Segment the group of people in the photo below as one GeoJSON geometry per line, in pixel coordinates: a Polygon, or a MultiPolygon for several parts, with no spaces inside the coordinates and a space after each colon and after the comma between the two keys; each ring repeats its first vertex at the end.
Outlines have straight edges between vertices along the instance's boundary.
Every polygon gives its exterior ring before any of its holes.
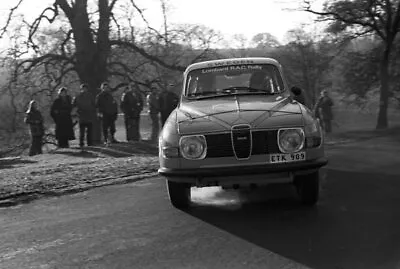
{"type": "MultiPolygon", "coordinates": [[[[52,104],[50,110],[50,114],[55,124],[55,135],[58,148],[68,148],[70,140],[75,140],[73,117],[76,114],[78,118],[79,130],[79,146],[83,147],[85,143],[89,146],[93,146],[93,134],[95,122],[100,121],[104,143],[108,144],[118,142],[115,137],[116,129],[116,121],[118,117],[118,104],[112,93],[108,83],[103,81],[100,88],[101,92],[95,96],[90,92],[87,84],[80,84],[80,93],[73,98],[67,93],[67,88],[63,87],[59,89],[57,97],[52,104]]],[[[140,118],[144,105],[144,101],[139,88],[136,84],[131,83],[126,86],[125,92],[121,95],[120,108],[124,115],[124,119],[127,141],[137,141],[141,140],[140,131],[140,118]]],[[[178,96],[171,90],[173,85],[170,85],[168,88],[160,91],[157,87],[152,86],[150,93],[147,97],[149,109],[149,113],[152,123],[152,128],[151,141],[156,142],[159,134],[160,126],[160,115],[161,117],[161,128],[169,115],[177,105],[179,100],[178,96]]],[[[42,153],[42,143],[44,132],[44,123],[42,115],[35,100],[31,100],[26,113],[25,122],[30,125],[31,139],[31,146],[29,152],[30,156],[42,153]]]]}
{"type": "MultiPolygon", "coordinates": [[[[174,84],[170,84],[165,88],[161,88],[161,90],[156,86],[151,86],[150,93],[146,96],[146,100],[148,108],[148,113],[151,120],[152,127],[150,139],[153,142],[157,142],[158,137],[160,130],[160,118],[161,120],[161,128],[163,127],[168,117],[178,104],[179,98],[177,94],[173,90],[174,84]]],[[[129,84],[121,98],[120,107],[124,115],[124,119],[127,141],[136,141],[141,140],[140,129],[140,121],[141,113],[144,107],[144,104],[141,92],[135,84],[129,84]]]]}
{"type": "MultiPolygon", "coordinates": [[[[118,117],[118,105],[107,82],[102,82],[100,93],[94,96],[89,89],[87,84],[80,84],[80,93],[73,98],[67,93],[67,88],[63,87],[59,89],[57,97],[52,104],[50,110],[50,114],[55,123],[55,135],[57,142],[59,148],[69,148],[69,141],[75,140],[73,116],[76,112],[78,118],[79,130],[79,146],[83,147],[85,143],[89,146],[93,146],[93,133],[95,121],[100,121],[104,143],[108,144],[118,142],[115,137],[116,129],[116,121],[118,117]]],[[[152,127],[150,140],[156,143],[160,130],[160,118],[162,128],[170,114],[175,108],[179,101],[179,97],[173,90],[174,85],[170,84],[165,88],[160,90],[157,86],[152,86],[149,93],[146,98],[148,109],[148,113],[151,120],[152,127]]],[[[122,95],[120,102],[120,108],[124,115],[124,119],[127,141],[137,141],[141,140],[140,129],[140,121],[141,113],[144,107],[144,101],[140,90],[136,84],[131,83],[126,86],[125,92],[122,95]]],[[[42,141],[44,133],[44,121],[36,101],[32,100],[29,104],[28,109],[26,112],[25,122],[30,125],[31,141],[31,146],[29,152],[30,156],[42,153],[42,141]]],[[[314,114],[320,121],[323,128],[326,133],[332,132],[332,125],[333,115],[332,110],[333,102],[325,89],[314,106],[314,114]]]]}
{"type": "Polygon", "coordinates": [[[173,90],[174,84],[170,84],[165,88],[160,91],[156,86],[152,86],[150,92],[146,98],[149,110],[148,112],[152,123],[152,128],[151,135],[150,139],[153,141],[157,141],[160,127],[159,126],[159,121],[161,117],[161,128],[163,127],[166,121],[171,113],[179,103],[179,98],[173,90]]]}

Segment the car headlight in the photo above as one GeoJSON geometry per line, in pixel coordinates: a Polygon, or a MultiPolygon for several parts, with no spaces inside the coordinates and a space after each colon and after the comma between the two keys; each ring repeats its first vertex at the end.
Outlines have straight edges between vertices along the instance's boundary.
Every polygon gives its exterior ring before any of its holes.
{"type": "Polygon", "coordinates": [[[315,120],[310,124],[306,124],[304,130],[305,130],[306,142],[306,147],[309,148],[313,148],[318,147],[321,145],[323,137],[323,134],[322,129],[318,121],[316,120],[315,120]]]}
{"type": "Polygon", "coordinates": [[[281,152],[286,153],[293,153],[299,151],[303,149],[305,138],[304,132],[302,128],[289,128],[285,129],[280,129],[278,132],[278,145],[281,152]]]}
{"type": "Polygon", "coordinates": [[[179,145],[180,152],[183,157],[191,160],[204,159],[206,155],[207,151],[207,146],[205,137],[202,135],[192,135],[190,136],[184,136],[180,138],[179,145]]]}

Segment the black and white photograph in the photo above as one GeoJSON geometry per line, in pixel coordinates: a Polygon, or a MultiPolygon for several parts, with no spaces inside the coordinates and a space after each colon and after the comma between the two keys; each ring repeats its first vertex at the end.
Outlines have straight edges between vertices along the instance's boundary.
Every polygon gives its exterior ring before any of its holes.
{"type": "Polygon", "coordinates": [[[2,0],[0,7],[0,269],[62,269],[66,268],[129,269],[400,269],[400,0],[42,0],[2,0]]]}

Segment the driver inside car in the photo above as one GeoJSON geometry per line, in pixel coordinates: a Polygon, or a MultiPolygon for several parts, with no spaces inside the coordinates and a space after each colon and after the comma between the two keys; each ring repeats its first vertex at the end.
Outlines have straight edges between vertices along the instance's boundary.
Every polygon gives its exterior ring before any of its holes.
{"type": "Polygon", "coordinates": [[[269,75],[263,72],[256,72],[251,76],[249,86],[251,91],[266,91],[264,92],[272,93],[272,89],[270,80],[269,75]]]}
{"type": "Polygon", "coordinates": [[[196,92],[197,93],[201,94],[202,93],[209,93],[215,91],[214,84],[214,77],[210,75],[203,75],[198,78],[196,92]]]}

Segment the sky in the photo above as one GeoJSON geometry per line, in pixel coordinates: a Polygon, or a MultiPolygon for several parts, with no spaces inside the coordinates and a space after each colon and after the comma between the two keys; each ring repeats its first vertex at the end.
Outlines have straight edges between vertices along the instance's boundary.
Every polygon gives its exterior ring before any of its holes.
{"type": "MultiPolygon", "coordinates": [[[[257,33],[267,32],[275,36],[280,42],[284,42],[287,31],[298,27],[302,27],[302,23],[311,24],[314,17],[309,13],[298,11],[293,11],[301,0],[167,0],[169,5],[168,8],[168,20],[172,23],[183,23],[202,24],[220,32],[226,37],[232,36],[235,34],[241,34],[250,39],[257,33]]],[[[162,19],[160,5],[160,0],[135,0],[139,7],[146,8],[144,13],[148,21],[156,28],[162,23],[162,19]]],[[[25,0],[21,10],[27,17],[32,19],[48,5],[55,0],[25,0]]],[[[4,25],[9,9],[16,4],[19,0],[0,0],[0,28],[4,25]]],[[[322,0],[315,0],[318,2],[324,1],[322,0]]]]}
{"type": "MultiPolygon", "coordinates": [[[[249,39],[258,33],[268,32],[277,37],[279,41],[283,41],[287,31],[297,27],[301,27],[301,23],[312,23],[313,16],[309,13],[293,10],[298,7],[300,1],[292,0],[194,0],[169,0],[173,7],[170,7],[170,22],[182,22],[203,24],[221,32],[226,35],[243,34],[249,39]]],[[[154,13],[154,17],[161,17],[156,15],[159,4],[159,0],[144,0],[140,2],[149,4],[150,2],[156,7],[152,9],[154,13]]]]}

